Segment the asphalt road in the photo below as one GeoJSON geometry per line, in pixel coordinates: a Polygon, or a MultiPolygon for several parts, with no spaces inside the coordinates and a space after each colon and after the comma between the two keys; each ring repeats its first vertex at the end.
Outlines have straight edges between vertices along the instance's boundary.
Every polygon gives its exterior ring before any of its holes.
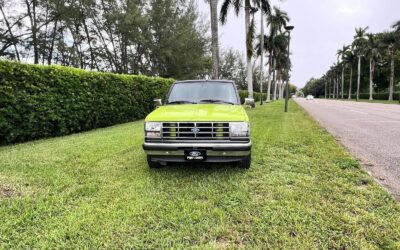
{"type": "Polygon", "coordinates": [[[373,176],[383,185],[400,201],[400,105],[356,102],[319,99],[310,101],[300,98],[294,100],[301,106],[344,145],[354,155],[359,159],[369,173],[373,176]]]}

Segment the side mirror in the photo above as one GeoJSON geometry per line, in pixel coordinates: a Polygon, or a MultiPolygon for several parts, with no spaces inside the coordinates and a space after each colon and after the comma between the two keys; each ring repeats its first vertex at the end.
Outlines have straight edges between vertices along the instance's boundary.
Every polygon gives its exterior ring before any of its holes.
{"type": "Polygon", "coordinates": [[[163,106],[162,105],[162,100],[160,99],[155,99],[153,100],[155,107],[163,106]]]}
{"type": "Polygon", "coordinates": [[[245,103],[244,104],[249,106],[253,108],[255,107],[255,102],[253,98],[245,98],[245,103]]]}

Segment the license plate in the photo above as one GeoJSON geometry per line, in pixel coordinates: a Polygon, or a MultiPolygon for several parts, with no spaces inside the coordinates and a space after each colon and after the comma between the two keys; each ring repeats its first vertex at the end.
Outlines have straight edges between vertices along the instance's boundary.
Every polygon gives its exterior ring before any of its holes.
{"type": "Polygon", "coordinates": [[[185,159],[189,161],[201,161],[205,160],[206,156],[206,151],[204,150],[185,150],[185,159]]]}

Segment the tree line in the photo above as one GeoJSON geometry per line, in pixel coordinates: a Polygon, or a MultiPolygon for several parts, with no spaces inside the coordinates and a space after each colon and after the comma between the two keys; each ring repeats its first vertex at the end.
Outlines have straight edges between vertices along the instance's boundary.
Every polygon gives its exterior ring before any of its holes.
{"type": "Polygon", "coordinates": [[[249,97],[253,97],[253,90],[261,91],[261,82],[267,86],[267,100],[275,100],[283,97],[283,85],[289,78],[290,61],[288,57],[288,35],[285,28],[289,19],[287,13],[275,7],[271,7],[269,0],[224,0],[218,10],[218,0],[207,0],[210,6],[210,20],[205,20],[199,13],[194,0],[189,1],[181,0],[18,0],[12,1],[0,0],[0,57],[35,64],[55,64],[91,70],[130,74],[140,74],[181,79],[198,79],[210,76],[214,79],[226,78],[236,81],[240,89],[248,89],[249,97]],[[242,54],[232,49],[220,51],[218,32],[218,27],[226,23],[231,7],[236,15],[244,11],[245,16],[246,44],[245,61],[242,54]],[[260,24],[269,28],[267,35],[256,33],[255,19],[257,13],[263,13],[260,24]],[[258,67],[256,59],[262,55],[268,58],[265,64],[258,67]]]}
{"type": "Polygon", "coordinates": [[[0,0],[0,57],[38,64],[55,64],[93,70],[119,73],[140,74],[152,75],[179,79],[200,77],[208,73],[211,63],[208,55],[209,41],[207,34],[208,28],[205,22],[201,19],[193,1],[175,0],[18,0],[12,1],[0,0]]]}
{"type": "Polygon", "coordinates": [[[395,74],[400,71],[400,67],[395,65],[400,65],[400,57],[399,53],[400,47],[400,20],[392,25],[390,30],[383,32],[374,34],[368,32],[369,27],[361,28],[356,28],[353,42],[349,45],[345,45],[337,51],[337,60],[321,78],[312,78],[305,86],[302,90],[305,95],[311,94],[319,97],[343,99],[367,99],[371,100],[376,99],[386,99],[390,101],[394,100],[396,87],[400,87],[400,74],[395,74]]]}

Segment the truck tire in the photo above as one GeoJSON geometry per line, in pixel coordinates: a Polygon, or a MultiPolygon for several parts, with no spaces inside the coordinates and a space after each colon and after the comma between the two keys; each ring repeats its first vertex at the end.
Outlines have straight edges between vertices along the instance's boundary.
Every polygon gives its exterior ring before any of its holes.
{"type": "Polygon", "coordinates": [[[244,169],[249,169],[251,165],[251,154],[249,154],[249,155],[239,162],[238,167],[244,169]]]}
{"type": "Polygon", "coordinates": [[[157,162],[151,160],[151,156],[147,156],[147,161],[149,168],[160,168],[163,166],[157,162]]]}

